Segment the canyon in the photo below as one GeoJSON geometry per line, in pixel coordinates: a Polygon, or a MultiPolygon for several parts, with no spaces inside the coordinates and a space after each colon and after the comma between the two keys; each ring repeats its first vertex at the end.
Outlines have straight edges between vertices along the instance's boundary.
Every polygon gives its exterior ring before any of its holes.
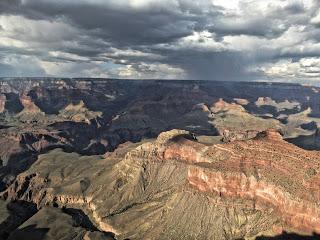
{"type": "Polygon", "coordinates": [[[320,88],[295,84],[275,83],[186,81],[34,78],[0,79],[0,211],[3,216],[0,225],[0,239],[7,239],[57,239],[122,239],[278,239],[285,235],[289,239],[317,239],[320,232],[320,179],[319,126],[320,120],[320,88]]]}

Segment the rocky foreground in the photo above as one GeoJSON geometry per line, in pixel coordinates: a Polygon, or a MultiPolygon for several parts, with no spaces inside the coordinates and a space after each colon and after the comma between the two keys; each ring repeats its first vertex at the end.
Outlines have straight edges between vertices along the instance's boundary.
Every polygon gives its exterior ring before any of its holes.
{"type": "MultiPolygon", "coordinates": [[[[128,143],[121,145],[113,153],[97,156],[81,156],[75,153],[67,153],[58,149],[42,155],[27,171],[19,175],[13,184],[1,194],[2,198],[12,201],[18,200],[36,204],[37,209],[42,209],[11,234],[10,239],[24,229],[33,226],[47,228],[53,240],[52,227],[39,219],[39,215],[46,216],[44,219],[72,209],[81,209],[93,226],[91,231],[80,226],[68,234],[74,234],[79,239],[88,239],[89,234],[108,234],[118,239],[254,239],[260,236],[274,236],[285,231],[305,235],[320,233],[320,192],[319,187],[320,153],[301,149],[283,140],[278,131],[270,130],[259,134],[254,139],[221,144],[204,144],[196,139],[185,130],[173,130],[161,133],[155,140],[150,140],[140,143],[128,143]]],[[[71,221],[66,214],[63,221],[71,221]]],[[[65,223],[64,229],[69,225],[65,223]]]]}

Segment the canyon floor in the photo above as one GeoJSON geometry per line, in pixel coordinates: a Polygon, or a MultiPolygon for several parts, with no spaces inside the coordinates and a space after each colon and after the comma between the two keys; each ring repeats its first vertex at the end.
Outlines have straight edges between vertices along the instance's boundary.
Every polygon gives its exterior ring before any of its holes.
{"type": "Polygon", "coordinates": [[[0,239],[167,239],[214,239],[218,240],[241,239],[320,239],[320,130],[320,88],[295,84],[276,83],[187,81],[83,79],[18,78],[0,80],[0,239]]]}

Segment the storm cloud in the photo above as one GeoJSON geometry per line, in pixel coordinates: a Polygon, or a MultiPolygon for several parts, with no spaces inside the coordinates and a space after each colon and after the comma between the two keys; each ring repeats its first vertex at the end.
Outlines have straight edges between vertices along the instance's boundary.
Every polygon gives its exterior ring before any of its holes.
{"type": "Polygon", "coordinates": [[[198,1],[184,0],[82,0],[74,1],[52,0],[1,0],[0,5],[0,76],[37,76],[84,77],[183,79],[200,79],[238,81],[244,80],[285,81],[299,82],[320,80],[320,2],[316,0],[266,0],[262,1],[246,0],[202,0],[198,1]]]}

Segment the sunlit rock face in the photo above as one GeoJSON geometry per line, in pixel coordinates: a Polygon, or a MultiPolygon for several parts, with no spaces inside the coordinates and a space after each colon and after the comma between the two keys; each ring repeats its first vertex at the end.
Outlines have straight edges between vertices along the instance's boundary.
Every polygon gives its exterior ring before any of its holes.
{"type": "Polygon", "coordinates": [[[6,96],[4,94],[0,94],[0,113],[3,113],[5,109],[6,100],[6,96]]]}
{"type": "Polygon", "coordinates": [[[211,106],[212,118],[212,122],[217,129],[220,135],[223,136],[223,142],[231,142],[237,140],[241,140],[254,138],[259,132],[272,128],[275,129],[284,129],[287,127],[278,120],[274,119],[266,119],[258,117],[250,113],[242,106],[250,103],[245,104],[235,103],[236,102],[228,103],[221,98],[211,106]]]}
{"type": "Polygon", "coordinates": [[[24,108],[23,111],[26,113],[31,113],[29,114],[36,113],[41,113],[41,111],[39,107],[34,103],[30,97],[31,96],[23,95],[20,98],[21,104],[22,104],[24,108]]]}
{"type": "Polygon", "coordinates": [[[173,130],[161,133],[156,139],[137,143],[127,143],[122,145],[114,152],[99,156],[83,156],[73,153],[66,153],[60,150],[55,150],[40,156],[30,169],[18,176],[16,181],[1,195],[7,199],[17,199],[36,203],[39,208],[48,205],[71,208],[81,208],[101,230],[114,232],[119,239],[129,238],[134,239],[172,239],[178,232],[193,239],[217,236],[221,239],[229,239],[250,238],[267,233],[271,235],[284,231],[291,231],[302,234],[320,233],[320,209],[317,203],[320,199],[320,191],[318,185],[320,180],[319,167],[320,156],[318,152],[304,150],[286,142],[276,130],[271,129],[260,133],[253,139],[221,144],[208,145],[198,141],[192,134],[184,130],[173,130]],[[181,225],[181,220],[186,225],[181,225]]]}

